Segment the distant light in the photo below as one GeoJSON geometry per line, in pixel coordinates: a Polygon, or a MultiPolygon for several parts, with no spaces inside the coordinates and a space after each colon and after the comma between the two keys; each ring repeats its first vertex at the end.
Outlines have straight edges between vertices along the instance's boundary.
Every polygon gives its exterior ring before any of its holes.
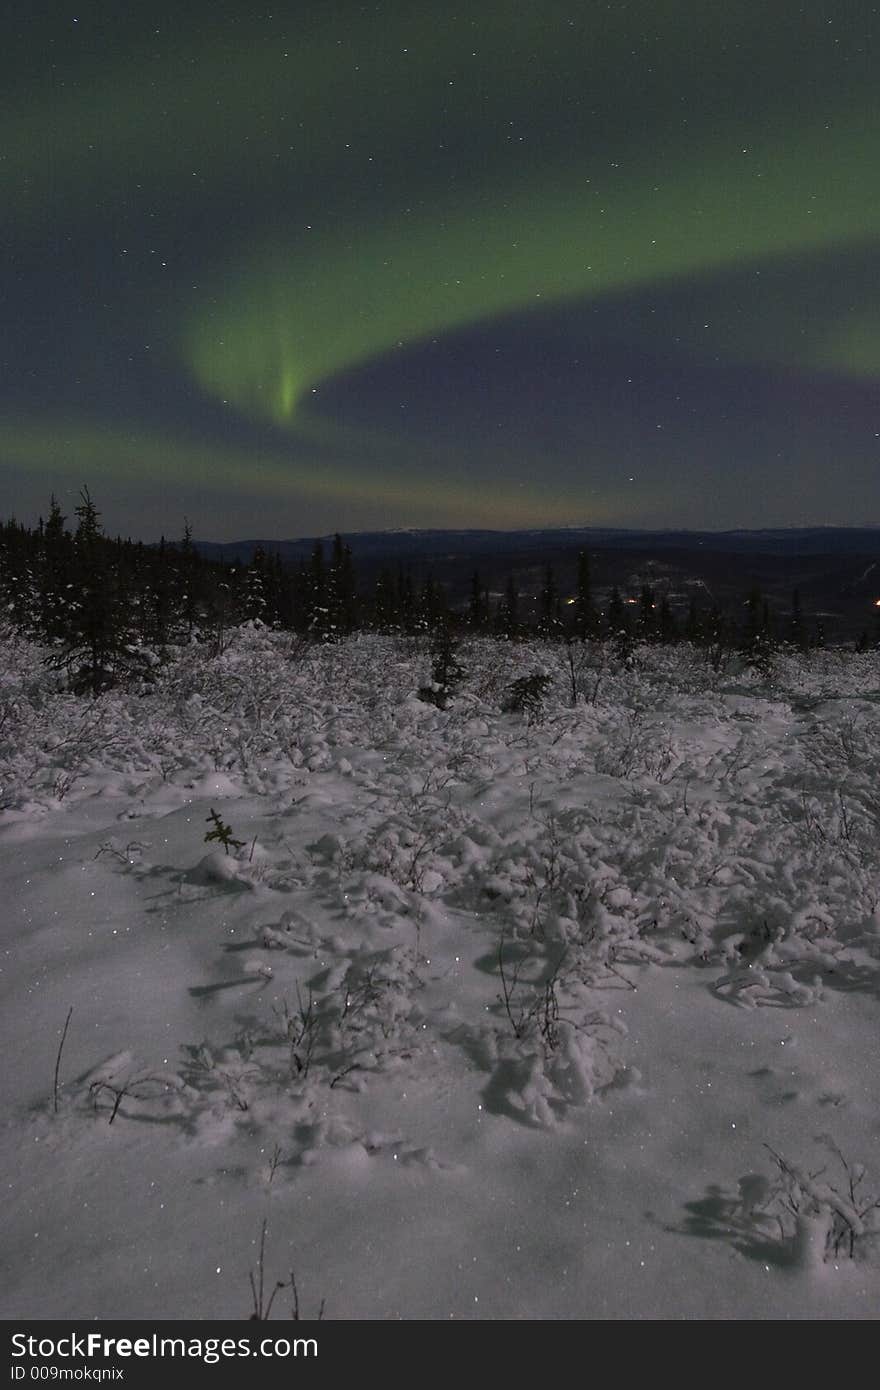
{"type": "Polygon", "coordinates": [[[879,607],[880,607],[880,598],[879,598],[874,601],[874,606],[879,607]]]}

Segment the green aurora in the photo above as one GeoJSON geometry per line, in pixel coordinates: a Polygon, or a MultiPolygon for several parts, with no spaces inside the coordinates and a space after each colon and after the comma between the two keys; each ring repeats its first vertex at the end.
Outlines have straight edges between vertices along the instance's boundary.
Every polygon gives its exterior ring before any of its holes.
{"type": "MultiPolygon", "coordinates": [[[[76,419],[46,425],[23,420],[0,424],[0,453],[7,468],[19,473],[46,477],[46,491],[65,482],[75,493],[84,477],[103,490],[121,475],[170,493],[183,476],[193,488],[219,495],[231,509],[245,479],[248,496],[271,501],[288,493],[292,471],[291,456],[278,443],[237,447],[148,432],[135,435],[105,427],[84,425],[76,419]]],[[[386,438],[372,441],[383,458],[382,487],[355,462],[339,462],[340,442],[355,459],[371,441],[365,431],[348,431],[340,425],[326,431],[335,455],[332,468],[314,460],[296,475],[296,495],[326,510],[327,517],[338,515],[344,506],[362,509],[366,525],[379,527],[388,509],[441,506],[447,526],[562,526],[581,499],[580,489],[562,486],[551,494],[539,484],[520,482],[500,497],[492,492],[480,497],[459,458],[434,448],[431,459],[442,475],[442,484],[428,476],[413,476],[409,449],[386,438]]],[[[615,498],[594,493],[590,510],[598,523],[612,518],[618,510],[615,498]]],[[[309,432],[316,442],[323,433],[318,425],[309,432]]]]}
{"type": "MultiPolygon", "coordinates": [[[[779,265],[834,261],[880,245],[880,115],[871,45],[871,6],[805,7],[791,0],[706,6],[690,0],[535,5],[494,0],[457,17],[438,4],[394,3],[374,13],[340,0],[319,7],[291,4],[273,16],[228,3],[105,17],[84,35],[35,16],[27,50],[9,52],[0,127],[1,217],[15,258],[30,262],[43,234],[58,243],[60,297],[94,278],[94,307],[79,287],[69,351],[83,359],[126,361],[109,339],[87,347],[106,310],[137,345],[124,381],[129,419],[98,374],[81,397],[30,413],[26,394],[5,399],[4,457],[13,469],[118,469],[118,476],[189,480],[258,497],[346,504],[346,516],[373,515],[381,501],[390,521],[520,524],[528,520],[638,520],[638,504],[614,484],[614,448],[600,438],[581,460],[581,484],[562,466],[553,494],[526,481],[543,462],[532,439],[511,469],[499,451],[422,441],[431,476],[413,467],[413,439],[399,435],[392,410],[372,431],[346,418],[344,381],[370,364],[394,365],[425,344],[521,314],[641,294],[645,310],[620,335],[661,357],[673,341],[699,361],[760,365],[871,382],[880,379],[880,307],[869,274],[859,298],[830,295],[811,312],[810,273],[789,282],[761,276],[779,265]],[[652,296],[684,289],[681,305],[653,321],[652,296]],[[755,287],[728,296],[733,271],[754,274],[755,287]],[[193,421],[165,419],[165,398],[174,395],[179,417],[192,401],[193,421]],[[491,499],[474,505],[473,478],[491,486],[491,499]],[[153,375],[134,380],[147,343],[153,375]],[[108,250],[97,274],[90,259],[95,241],[108,250]],[[706,313],[694,314],[693,286],[700,286],[706,313]],[[201,444],[198,419],[214,418],[201,444]]],[[[51,316],[51,261],[46,286],[21,299],[35,322],[51,316]]],[[[648,512],[662,492],[656,478],[640,496],[648,512]]]]}
{"type": "MultiPolygon", "coordinates": [[[[706,150],[695,164],[665,183],[598,187],[573,177],[560,187],[535,188],[446,212],[438,228],[437,215],[362,229],[356,238],[259,251],[243,268],[231,267],[225,280],[233,283],[207,315],[197,315],[184,336],[184,357],[202,386],[248,413],[280,422],[296,420],[297,408],[324,378],[415,341],[541,301],[596,296],[777,256],[857,244],[880,233],[880,163],[871,158],[880,146],[880,129],[852,131],[841,123],[832,132],[797,129],[763,146],[757,138],[735,152],[706,150]]],[[[803,365],[880,372],[880,315],[872,319],[817,326],[814,341],[796,344],[796,360],[803,365]]],[[[735,347],[738,358],[765,357],[767,338],[766,311],[746,324],[735,347]]],[[[777,329],[784,333],[784,314],[777,314],[777,329]]]]}

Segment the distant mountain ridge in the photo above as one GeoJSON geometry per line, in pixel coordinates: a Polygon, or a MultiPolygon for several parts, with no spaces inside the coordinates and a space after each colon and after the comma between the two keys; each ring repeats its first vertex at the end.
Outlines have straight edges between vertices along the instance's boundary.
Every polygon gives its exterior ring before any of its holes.
{"type": "MultiPolygon", "coordinates": [[[[818,527],[720,531],[673,529],[640,530],[621,528],[570,527],[503,531],[480,529],[405,529],[341,533],[358,558],[378,560],[426,560],[434,556],[442,557],[491,555],[509,551],[542,553],[572,548],[684,550],[693,549],[748,555],[864,555],[870,557],[880,554],[880,527],[818,527]]],[[[198,550],[207,558],[249,563],[257,547],[291,561],[309,557],[317,539],[329,544],[333,536],[311,537],[284,540],[248,539],[226,542],[195,541],[198,550]]]]}
{"type": "MultiPolygon", "coordinates": [[[[359,590],[370,594],[382,570],[403,570],[418,588],[429,580],[442,587],[451,607],[463,612],[471,598],[475,576],[489,603],[497,605],[510,583],[516,585],[524,612],[534,615],[549,566],[564,601],[576,591],[579,552],[590,555],[594,602],[605,612],[615,587],[627,602],[635,603],[646,584],[667,599],[677,620],[684,621],[692,600],[719,607],[737,621],[748,593],[756,588],[768,603],[779,631],[785,631],[796,589],[808,629],[816,640],[857,641],[865,633],[880,632],[880,527],[810,527],[728,531],[570,527],[505,531],[482,529],[414,529],[340,533],[351,548],[359,590]]],[[[322,540],[327,557],[332,536],[285,540],[251,539],[221,543],[196,543],[206,558],[245,565],[259,546],[295,566],[311,557],[316,539],[322,540]]]]}

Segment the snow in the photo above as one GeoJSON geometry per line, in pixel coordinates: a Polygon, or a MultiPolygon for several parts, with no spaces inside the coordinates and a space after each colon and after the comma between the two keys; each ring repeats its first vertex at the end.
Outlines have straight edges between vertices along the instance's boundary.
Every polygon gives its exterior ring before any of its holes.
{"type": "Polygon", "coordinates": [[[336,1318],[876,1318],[880,1305],[880,1169],[876,1034],[880,975],[880,654],[778,655],[770,678],[734,664],[717,671],[692,648],[638,648],[631,668],[598,643],[575,651],[579,699],[572,708],[568,652],[540,643],[466,642],[458,657],[466,675],[443,711],[417,698],[432,669],[428,639],[364,636],[310,651],[256,625],[241,629],[220,657],[193,646],[155,670],[152,684],[87,700],[68,695],[35,646],[7,638],[0,653],[0,812],[2,1103],[1,1315],[7,1318],[248,1318],[263,1219],[267,1284],[295,1273],[304,1316],[336,1318]],[[511,683],[539,669],[553,678],[539,710],[504,712],[511,683]],[[214,810],[239,844],[205,843],[214,810]],[[56,1095],[52,1076],[70,1008],[56,1095]]]}

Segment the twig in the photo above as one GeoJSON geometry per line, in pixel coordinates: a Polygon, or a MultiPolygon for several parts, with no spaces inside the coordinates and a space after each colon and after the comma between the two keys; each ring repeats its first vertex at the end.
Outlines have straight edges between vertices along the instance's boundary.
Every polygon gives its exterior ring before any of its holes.
{"type": "Polygon", "coordinates": [[[54,1085],[53,1089],[54,1105],[54,1111],[57,1115],[58,1109],[59,1085],[59,1073],[62,1053],[66,1039],[70,1021],[74,1006],[70,1006],[65,1023],[56,1058],[54,1074],[54,1085]]]}
{"type": "Polygon", "coordinates": [[[499,940],[498,957],[498,965],[502,991],[501,1000],[516,1038],[521,1038],[524,1031],[526,1020],[523,1009],[518,1020],[513,1013],[513,999],[518,985],[521,966],[521,962],[515,963],[510,983],[505,972],[503,955],[505,942],[505,937],[503,931],[499,940]]]}
{"type": "Polygon", "coordinates": [[[282,1151],[280,1145],[276,1142],[274,1146],[272,1157],[270,1163],[269,1177],[268,1179],[270,1186],[274,1179],[276,1171],[282,1159],[282,1151]]]}
{"type": "MultiPolygon", "coordinates": [[[[298,1292],[294,1269],[290,1270],[290,1285],[293,1296],[292,1320],[297,1321],[301,1320],[298,1292]]],[[[319,1321],[323,1320],[326,1300],[322,1298],[319,1309],[317,1320],[319,1321]]]]}
{"type": "Polygon", "coordinates": [[[633,992],[637,992],[638,986],[627,977],[623,973],[610,959],[606,959],[604,963],[606,968],[609,972],[628,986],[633,992]]]}
{"type": "Polygon", "coordinates": [[[265,1245],[267,1229],[267,1219],[264,1217],[262,1222],[257,1270],[257,1278],[255,1279],[253,1270],[249,1271],[249,1278],[252,1294],[254,1310],[251,1316],[251,1320],[268,1320],[274,1300],[279,1290],[285,1287],[283,1281],[277,1281],[267,1303],[264,1303],[264,1285],[265,1245]]]}
{"type": "Polygon", "coordinates": [[[348,1075],[356,1070],[361,1069],[359,1062],[354,1062],[346,1066],[335,1075],[334,1075],[329,1084],[331,1090],[348,1075]]]}

